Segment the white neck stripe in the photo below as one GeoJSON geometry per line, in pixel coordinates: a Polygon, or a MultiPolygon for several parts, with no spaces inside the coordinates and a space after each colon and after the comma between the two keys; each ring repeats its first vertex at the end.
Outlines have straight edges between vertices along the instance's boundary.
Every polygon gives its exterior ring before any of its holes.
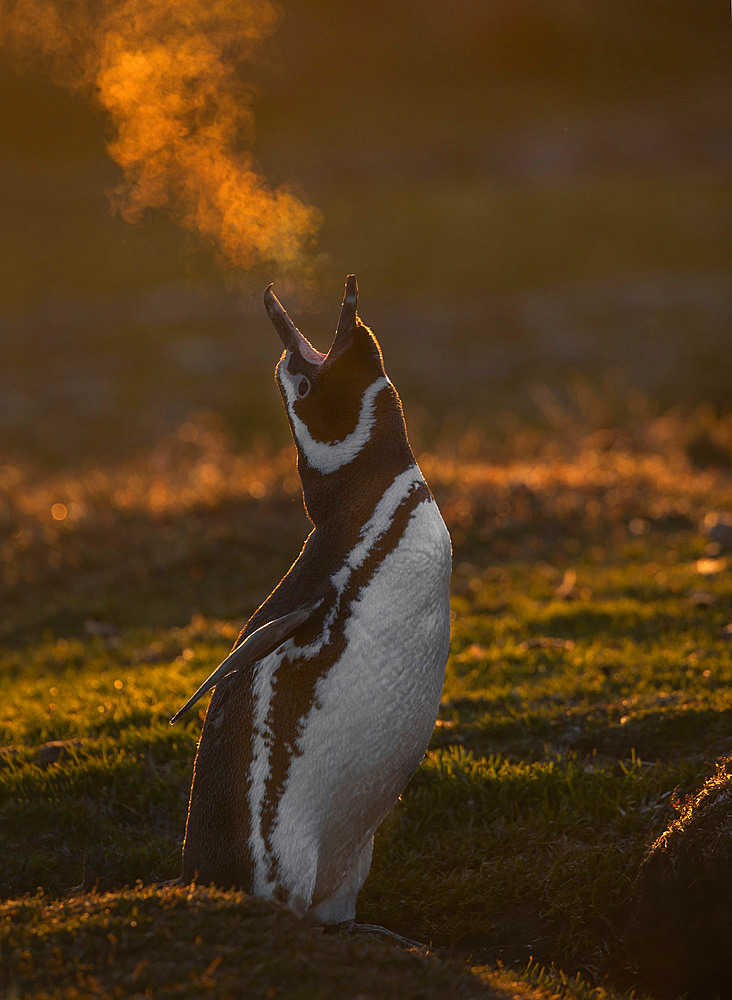
{"type": "Polygon", "coordinates": [[[407,496],[413,484],[424,481],[419,469],[415,463],[398,474],[379,500],[369,521],[363,526],[359,540],[347,557],[346,563],[352,569],[356,569],[363,563],[374,544],[388,529],[400,504],[407,496]]]}
{"type": "Polygon", "coordinates": [[[372,548],[385,533],[392,524],[396,511],[408,495],[413,484],[425,482],[418,467],[415,463],[397,475],[377,504],[371,517],[362,528],[359,540],[348,554],[342,567],[330,577],[336,591],[336,597],[323,625],[323,629],[319,636],[308,645],[296,648],[299,656],[312,657],[318,654],[329,639],[332,625],[341,610],[341,598],[353,572],[364,562],[372,548]]]}
{"type": "Polygon", "coordinates": [[[305,424],[294,411],[294,403],[297,398],[295,386],[286,373],[279,378],[286,395],[288,409],[296,439],[309,465],[321,473],[328,473],[336,471],[349,463],[358,455],[369,439],[375,420],[375,401],[378,394],[391,383],[386,376],[379,376],[364,392],[357,424],[353,431],[340,441],[322,442],[314,439],[305,424]]]}

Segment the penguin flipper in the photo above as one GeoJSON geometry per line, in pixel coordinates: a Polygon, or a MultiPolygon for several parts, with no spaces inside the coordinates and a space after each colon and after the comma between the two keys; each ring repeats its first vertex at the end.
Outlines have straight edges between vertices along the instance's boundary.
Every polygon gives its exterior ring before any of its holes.
{"type": "Polygon", "coordinates": [[[303,624],[320,605],[320,601],[314,604],[309,604],[260,626],[235,648],[209,676],[185,704],[169,721],[172,726],[178,719],[225,676],[257,661],[268,655],[289,638],[299,626],[303,624]]]}

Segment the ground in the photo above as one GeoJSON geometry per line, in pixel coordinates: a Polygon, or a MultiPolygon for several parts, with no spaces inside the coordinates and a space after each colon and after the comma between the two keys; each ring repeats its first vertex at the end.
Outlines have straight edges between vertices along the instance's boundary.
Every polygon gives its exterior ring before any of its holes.
{"type": "Polygon", "coordinates": [[[60,88],[58,66],[4,50],[0,71],[0,902],[0,991],[10,996],[188,996],[200,993],[304,998],[474,996],[618,1000],[637,985],[626,936],[640,859],[729,750],[732,708],[730,541],[732,434],[729,413],[731,86],[727,11],[690,0],[662,4],[500,3],[282,1],[282,26],[257,59],[234,72],[241,94],[254,95],[256,133],[240,140],[270,183],[288,184],[322,212],[322,227],[301,275],[223,266],[212,245],[156,211],[132,225],[109,209],[122,175],[106,150],[115,130],[87,93],[60,88]],[[307,531],[286,423],[271,375],[281,347],[260,303],[270,281],[315,347],[327,349],[349,272],[359,275],[361,315],[379,337],[389,374],[404,400],[411,441],[448,523],[454,543],[453,628],[443,703],[428,755],[379,833],[357,915],[434,946],[441,954],[405,954],[382,942],[323,936],[276,908],[221,892],[156,887],[178,874],[188,788],[204,704],[173,729],[167,720],[230,649],[239,628],[289,566],[307,531]]]}
{"type": "Polygon", "coordinates": [[[624,933],[634,878],[645,850],[675,815],[675,802],[702,783],[728,748],[732,708],[728,534],[719,515],[729,503],[729,469],[694,465],[688,447],[704,430],[722,455],[731,441],[728,421],[665,415],[630,427],[527,430],[494,462],[468,437],[454,453],[418,456],[454,537],[453,630],[443,701],[431,747],[413,780],[377,835],[373,869],[359,900],[359,920],[380,923],[441,950],[438,956],[402,953],[383,943],[320,936],[278,909],[229,894],[156,887],[177,875],[191,768],[203,707],[173,728],[167,720],[228,649],[242,622],[285,569],[307,527],[299,502],[292,451],[236,453],[212,421],[191,422],[138,457],[72,476],[5,465],[0,773],[3,987],[43,997],[62,976],[74,995],[186,995],[216,982],[225,992],[249,986],[268,996],[342,996],[342,975],[357,976],[365,996],[453,994],[471,996],[590,996],[597,986],[618,998],[634,984],[624,933]]]}

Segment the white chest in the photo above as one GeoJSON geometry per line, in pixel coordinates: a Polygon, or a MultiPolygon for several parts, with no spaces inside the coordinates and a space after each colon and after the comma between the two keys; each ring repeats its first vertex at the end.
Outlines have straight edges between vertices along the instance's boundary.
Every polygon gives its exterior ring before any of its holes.
{"type": "MultiPolygon", "coordinates": [[[[308,897],[316,878],[321,895],[337,883],[355,851],[369,839],[397,798],[425,752],[437,715],[449,643],[449,584],[451,557],[449,534],[431,497],[416,506],[396,547],[389,552],[354,600],[344,607],[346,646],[340,658],[317,683],[314,703],[303,726],[297,754],[292,758],[270,845],[282,876],[291,887],[308,897]],[[302,864],[309,855],[311,866],[302,864]]],[[[262,695],[266,695],[265,677],[261,677],[262,695]]],[[[265,735],[265,741],[278,738],[275,733],[265,735]]]]}

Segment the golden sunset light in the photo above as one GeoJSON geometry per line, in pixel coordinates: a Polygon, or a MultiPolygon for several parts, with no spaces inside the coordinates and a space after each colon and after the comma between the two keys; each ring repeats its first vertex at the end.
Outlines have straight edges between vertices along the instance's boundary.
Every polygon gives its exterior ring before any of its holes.
{"type": "Polygon", "coordinates": [[[732,742],[732,79],[729,10],[699,3],[421,0],[0,0],[0,998],[217,997],[299,1000],[724,1000],[732,995],[732,742]]]}
{"type": "Polygon", "coordinates": [[[115,134],[106,148],[124,172],[125,181],[116,189],[115,202],[125,220],[138,223],[149,209],[166,208],[216,249],[233,268],[247,268],[254,262],[267,261],[286,271],[304,263],[302,259],[320,225],[320,213],[284,188],[272,188],[256,168],[242,141],[251,141],[254,133],[253,98],[236,71],[252,59],[277,27],[280,16],[270,0],[206,0],[167,0],[151,3],[140,0],[118,0],[100,5],[89,0],[24,0],[4,8],[3,30],[9,45],[31,60],[42,54],[49,61],[55,81],[86,93],[106,111],[115,134]]]}

